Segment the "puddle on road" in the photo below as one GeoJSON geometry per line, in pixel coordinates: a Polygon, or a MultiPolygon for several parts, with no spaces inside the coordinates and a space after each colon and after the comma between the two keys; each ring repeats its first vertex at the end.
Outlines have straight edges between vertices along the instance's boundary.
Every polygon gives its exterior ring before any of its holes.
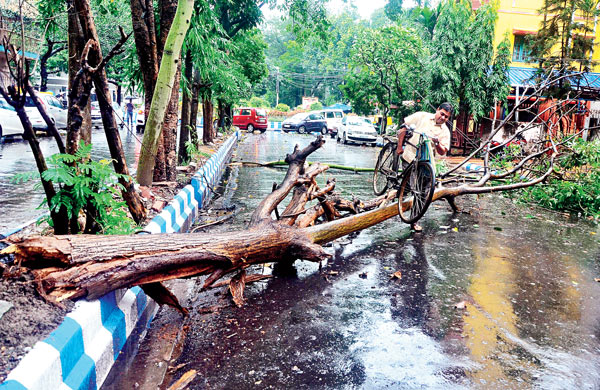
{"type": "MultiPolygon", "coordinates": [[[[434,203],[422,221],[425,231],[414,235],[396,217],[350,237],[341,238],[326,248],[334,257],[321,265],[298,260],[293,266],[278,264],[254,268],[254,272],[273,273],[276,277],[246,288],[247,304],[241,308],[228,307],[214,315],[198,315],[203,299],[196,300],[183,353],[177,363],[188,363],[186,368],[200,371],[191,387],[216,389],[247,388],[368,389],[395,388],[411,389],[494,388],[592,389],[600,387],[600,306],[600,284],[593,279],[600,276],[600,248],[592,224],[569,221],[560,215],[512,205],[512,201],[493,196],[465,199],[463,203],[473,214],[452,214],[444,203],[434,203]],[[396,270],[401,272],[401,280],[389,279],[396,270]]],[[[254,207],[286,173],[283,169],[235,167],[228,179],[235,193],[223,203],[237,204],[237,214],[231,228],[245,226],[254,207]]],[[[292,150],[294,142],[309,142],[312,137],[269,133],[247,136],[236,151],[236,161],[274,161],[292,150]]],[[[371,166],[379,149],[338,145],[328,141],[317,157],[340,164],[350,160],[359,166],[371,166]]],[[[334,175],[347,196],[371,197],[370,175],[335,171],[325,176],[334,175]]]]}

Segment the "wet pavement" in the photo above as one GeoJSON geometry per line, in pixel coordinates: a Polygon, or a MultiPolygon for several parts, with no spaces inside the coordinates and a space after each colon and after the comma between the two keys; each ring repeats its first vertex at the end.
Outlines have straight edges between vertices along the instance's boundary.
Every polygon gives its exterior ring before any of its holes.
{"type": "MultiPolygon", "coordinates": [[[[47,207],[37,209],[44,199],[43,189],[38,187],[39,179],[33,180],[23,183],[14,183],[14,177],[16,173],[37,172],[35,161],[28,143],[19,137],[10,138],[5,136],[4,142],[0,142],[0,212],[2,216],[0,220],[0,234],[5,234],[35,220],[46,213],[47,207]]],[[[121,129],[120,133],[126,159],[131,174],[135,171],[137,158],[141,144],[142,134],[121,129]]],[[[92,132],[92,141],[93,145],[92,158],[97,159],[111,158],[103,129],[95,127],[92,132]]],[[[38,137],[41,149],[45,157],[59,152],[53,137],[38,137]]]]}
{"type": "MultiPolygon", "coordinates": [[[[275,388],[306,389],[455,389],[470,388],[493,389],[594,389],[600,387],[600,282],[599,228],[587,222],[570,219],[561,214],[513,204],[511,200],[497,196],[463,197],[461,203],[469,213],[452,214],[446,203],[434,203],[422,219],[423,233],[412,233],[397,217],[328,245],[327,249],[334,257],[320,265],[303,261],[254,267],[251,271],[275,276],[246,288],[247,305],[236,309],[224,288],[198,294],[201,281],[195,286],[182,354],[171,366],[185,365],[171,377],[173,381],[189,370],[199,371],[189,389],[275,388]],[[218,313],[202,314],[204,306],[222,305],[218,313]],[[400,280],[389,277],[396,271],[402,272],[400,280]]],[[[223,182],[228,191],[217,203],[237,205],[237,213],[232,223],[216,230],[244,228],[255,206],[285,174],[285,169],[233,167],[223,182]]],[[[234,160],[263,162],[282,159],[298,142],[303,148],[314,136],[271,132],[244,136],[234,160]]],[[[308,160],[364,167],[373,166],[379,148],[339,145],[328,138],[324,148],[313,154],[308,160]]],[[[336,176],[338,190],[348,197],[371,198],[370,174],[331,170],[317,180],[323,185],[326,177],[336,176]]]]}

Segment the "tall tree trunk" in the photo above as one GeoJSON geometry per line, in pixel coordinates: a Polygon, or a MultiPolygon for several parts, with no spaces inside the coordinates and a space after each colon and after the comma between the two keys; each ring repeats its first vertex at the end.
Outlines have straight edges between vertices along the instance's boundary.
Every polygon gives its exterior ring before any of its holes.
{"type": "MultiPolygon", "coordinates": [[[[136,192],[126,164],[124,153],[118,129],[112,110],[112,100],[110,95],[106,73],[104,68],[97,70],[93,75],[93,80],[102,117],[102,120],[115,172],[121,175],[118,182],[123,186],[122,195],[134,220],[139,223],[145,220],[146,212],[140,197],[136,192]]],[[[86,39],[95,41],[97,44],[95,48],[90,54],[90,60],[92,67],[98,66],[102,60],[102,55],[99,41],[95,25],[92,16],[89,0],[75,0],[76,10],[79,16],[80,23],[86,39]]]]}
{"type": "MultiPolygon", "coordinates": [[[[176,178],[176,152],[178,113],[178,108],[180,69],[180,59],[178,62],[178,68],[173,86],[175,86],[171,92],[171,98],[169,102],[163,123],[161,135],[158,146],[153,174],[153,181],[174,181],[176,178]]],[[[158,38],[158,61],[161,62],[164,48],[167,37],[177,10],[177,0],[161,0],[159,4],[160,18],[160,26],[158,38]]]]}
{"type": "Polygon", "coordinates": [[[208,144],[213,142],[213,105],[212,101],[209,97],[205,97],[202,102],[203,114],[203,144],[208,144]]]}
{"type": "MultiPolygon", "coordinates": [[[[68,20],[68,49],[69,53],[68,66],[68,85],[72,86],[76,75],[81,67],[81,57],[85,44],[85,38],[75,8],[74,0],[67,0],[68,20]]],[[[81,139],[87,144],[91,143],[91,109],[89,100],[87,101],[80,114],[82,114],[81,118],[74,119],[72,115],[72,109],[73,101],[69,100],[68,116],[67,123],[67,139],[66,152],[74,155],[78,148],[81,139]],[[81,121],[77,126],[73,126],[74,120],[81,121]]],[[[76,91],[69,91],[69,94],[75,92],[75,96],[80,96],[84,91],[84,86],[81,83],[76,91]]]]}
{"type": "Polygon", "coordinates": [[[150,185],[152,181],[152,172],[154,168],[155,158],[165,116],[172,94],[173,87],[178,88],[174,83],[179,68],[181,47],[189,26],[189,22],[193,11],[194,0],[179,0],[176,14],[166,40],[158,77],[152,100],[151,108],[147,116],[146,125],[138,167],[137,174],[138,181],[142,185],[150,185]]]}
{"type": "Polygon", "coordinates": [[[191,103],[191,87],[193,83],[193,68],[191,52],[188,50],[185,57],[184,72],[184,81],[182,84],[188,85],[188,88],[183,88],[181,119],[179,142],[178,163],[182,164],[189,160],[186,145],[189,139],[190,127],[189,129],[191,118],[190,119],[191,103]]]}
{"type": "Polygon", "coordinates": [[[130,4],[135,43],[143,78],[145,97],[144,105],[146,117],[149,113],[154,89],[158,75],[159,64],[158,59],[155,22],[154,15],[154,6],[152,0],[130,0],[130,4]]]}
{"type": "Polygon", "coordinates": [[[199,103],[200,81],[200,74],[196,69],[194,72],[194,79],[192,87],[192,92],[190,112],[190,139],[194,146],[198,147],[199,137],[197,131],[197,118],[199,103]]]}
{"type": "MultiPolygon", "coordinates": [[[[154,181],[176,181],[177,153],[177,127],[179,116],[178,102],[179,96],[179,88],[174,88],[171,92],[171,97],[165,115],[162,132],[161,141],[159,145],[159,153],[157,153],[155,170],[153,176],[154,181]]],[[[179,85],[181,72],[179,67],[175,77],[174,85],[179,85]]]]}

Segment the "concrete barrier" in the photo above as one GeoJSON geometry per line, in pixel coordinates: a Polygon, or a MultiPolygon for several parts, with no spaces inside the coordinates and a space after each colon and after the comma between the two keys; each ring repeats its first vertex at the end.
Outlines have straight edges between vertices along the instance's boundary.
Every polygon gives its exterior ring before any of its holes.
{"type": "MultiPolygon", "coordinates": [[[[0,390],[59,389],[99,389],[109,373],[132,331],[137,327],[147,328],[158,309],[158,305],[152,300],[138,287],[116,290],[96,300],[91,301],[83,300],[77,301],[74,309],[46,339],[35,344],[33,348],[9,374],[4,382],[0,384],[0,390]]],[[[149,233],[186,232],[193,223],[199,209],[208,203],[211,195],[211,188],[217,183],[239,137],[239,132],[235,132],[193,177],[190,185],[184,187],[161,213],[152,220],[144,230],[149,233]]]]}

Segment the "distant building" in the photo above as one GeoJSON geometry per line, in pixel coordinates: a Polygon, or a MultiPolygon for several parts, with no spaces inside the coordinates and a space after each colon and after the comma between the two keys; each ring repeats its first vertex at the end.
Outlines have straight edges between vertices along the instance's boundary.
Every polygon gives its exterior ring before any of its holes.
{"type": "MultiPolygon", "coordinates": [[[[0,0],[0,85],[5,87],[12,82],[6,58],[6,52],[5,43],[8,39],[8,44],[14,44],[17,49],[21,49],[22,44],[21,40],[19,19],[15,16],[18,12],[18,2],[14,0],[0,0]]],[[[26,31],[24,44],[25,48],[24,53],[19,52],[28,60],[36,60],[40,57],[37,52],[40,48],[41,40],[33,37],[33,33],[28,33],[31,25],[31,17],[37,15],[37,9],[27,2],[23,2],[24,6],[23,12],[25,21],[26,31]]]]}
{"type": "MultiPolygon", "coordinates": [[[[494,47],[497,47],[507,32],[510,38],[512,59],[508,74],[511,90],[508,100],[508,109],[504,111],[501,102],[496,109],[496,118],[501,119],[519,103],[528,98],[533,84],[532,80],[538,65],[530,56],[526,44],[526,36],[536,34],[545,16],[539,12],[543,5],[543,0],[499,0],[498,17],[495,28],[494,47]]],[[[592,71],[585,74],[585,85],[577,86],[582,98],[572,103],[578,107],[567,120],[568,124],[567,129],[570,134],[588,127],[598,126],[600,122],[600,64],[600,50],[593,50],[589,55],[594,64],[592,71]]],[[[477,123],[473,122],[471,118],[463,114],[458,116],[452,142],[453,148],[464,152],[478,145],[478,140],[484,138],[489,132],[491,123],[494,113],[490,113],[490,117],[477,123]]],[[[520,122],[528,122],[536,116],[539,111],[540,103],[535,107],[525,102],[516,113],[514,127],[518,126],[520,122]]],[[[597,18],[585,20],[576,13],[572,16],[575,22],[587,23],[594,31],[594,36],[585,37],[597,42],[600,35],[600,28],[596,28],[597,18]]],[[[488,1],[472,0],[473,9],[477,9],[488,1]]],[[[592,130],[589,134],[591,138],[596,135],[597,130],[592,130]]]]}

